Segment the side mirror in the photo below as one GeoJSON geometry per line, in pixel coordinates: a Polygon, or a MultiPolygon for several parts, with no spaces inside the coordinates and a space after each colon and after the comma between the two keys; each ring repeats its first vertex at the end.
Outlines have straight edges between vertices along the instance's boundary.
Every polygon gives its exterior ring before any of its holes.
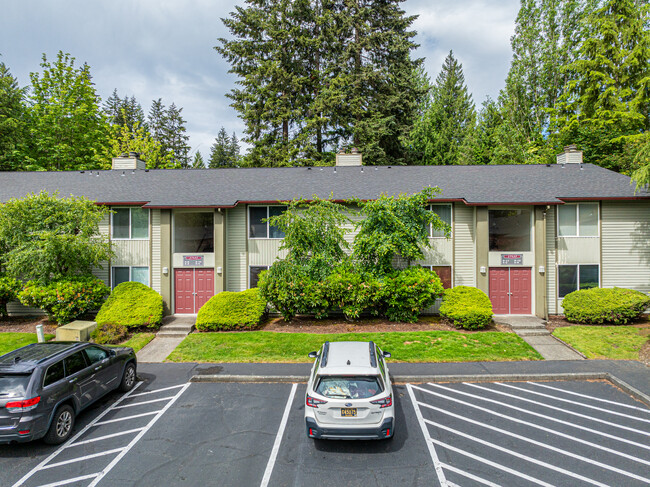
{"type": "Polygon", "coordinates": [[[385,358],[389,358],[391,357],[391,353],[386,351],[384,351],[383,350],[382,355],[385,358]]]}
{"type": "Polygon", "coordinates": [[[117,353],[114,349],[110,349],[112,350],[109,350],[109,354],[111,357],[115,357],[117,354],[117,353]]]}
{"type": "Polygon", "coordinates": [[[313,358],[313,359],[317,358],[318,354],[318,352],[316,351],[311,351],[313,352],[309,352],[308,355],[309,358],[313,358]]]}

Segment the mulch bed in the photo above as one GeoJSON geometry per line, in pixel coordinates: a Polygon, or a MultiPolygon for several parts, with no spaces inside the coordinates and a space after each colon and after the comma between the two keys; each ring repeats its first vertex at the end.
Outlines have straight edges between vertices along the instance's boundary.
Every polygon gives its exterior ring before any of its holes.
{"type": "Polygon", "coordinates": [[[43,325],[45,335],[46,334],[54,334],[57,327],[56,322],[50,322],[46,316],[30,316],[18,317],[12,316],[8,318],[0,318],[0,332],[29,333],[35,333],[36,331],[35,327],[40,324],[43,325]]]}

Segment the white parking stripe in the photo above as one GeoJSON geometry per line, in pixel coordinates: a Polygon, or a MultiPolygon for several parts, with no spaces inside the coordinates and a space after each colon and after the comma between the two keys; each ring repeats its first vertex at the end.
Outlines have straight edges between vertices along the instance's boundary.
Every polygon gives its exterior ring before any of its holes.
{"type": "Polygon", "coordinates": [[[52,483],[44,484],[37,487],[57,487],[71,484],[72,483],[78,482],[96,477],[99,473],[96,473],[77,477],[63,480],[52,483]]]}
{"type": "Polygon", "coordinates": [[[190,385],[190,383],[186,383],[170,402],[164,406],[164,407],[131,442],[127,445],[109,465],[101,471],[97,477],[90,483],[88,487],[95,487],[97,484],[128,452],[157,421],[176,401],[190,385]]]}
{"type": "Polygon", "coordinates": [[[138,397],[157,393],[169,390],[176,389],[183,387],[186,384],[182,384],[178,385],[162,388],[149,391],[146,391],[139,393],[131,395],[131,397],[138,397]]]}
{"type": "Polygon", "coordinates": [[[462,383],[468,386],[476,388],[496,394],[512,398],[529,403],[530,403],[567,414],[603,424],[646,436],[650,436],[650,433],[635,428],[629,427],[598,418],[571,411],[564,408],[551,405],[535,400],[524,398],[520,396],[499,391],[475,384],[471,383],[462,383]]]}
{"type": "Polygon", "coordinates": [[[461,454],[479,462],[519,477],[541,486],[546,487],[557,487],[523,473],[505,466],[460,449],[441,441],[433,439],[430,439],[431,442],[447,449],[461,454]]]}
{"type": "Polygon", "coordinates": [[[121,409],[130,407],[134,407],[158,402],[170,400],[174,397],[173,396],[169,396],[169,397],[160,398],[147,401],[143,401],[132,403],[127,404],[116,407],[115,409],[121,409]]]}
{"type": "Polygon", "coordinates": [[[606,484],[601,483],[565,469],[509,449],[496,444],[451,428],[445,425],[428,420],[425,420],[426,423],[445,430],[473,441],[489,447],[495,450],[498,450],[510,455],[540,466],[545,468],[582,481],[594,485],[601,487],[611,487],[606,484]]]}
{"type": "Polygon", "coordinates": [[[270,479],[277,456],[286,425],[297,386],[297,384],[293,383],[288,400],[286,404],[282,419],[275,439],[271,454],[269,458],[263,478],[259,487],[267,487],[270,479]]]}
{"type": "MultiPolygon", "coordinates": [[[[625,443],[633,445],[637,447],[650,450],[650,446],[603,432],[567,421],[561,420],[551,416],[546,415],[508,404],[504,402],[491,399],[485,397],[446,387],[432,383],[428,383],[430,386],[439,388],[444,390],[473,398],[522,412],[527,414],[571,427],[577,429],[625,443]]],[[[422,391],[434,394],[432,391],[422,388],[422,391]]]]}
{"type": "Polygon", "coordinates": [[[431,439],[427,428],[417,402],[413,393],[411,384],[405,384],[415,411],[418,421],[432,460],[434,467],[436,473],[441,486],[444,487],[448,484],[440,461],[433,445],[430,441],[431,439]]]}
{"type": "Polygon", "coordinates": [[[495,382],[495,384],[526,392],[530,394],[536,395],[567,403],[573,404],[578,406],[603,412],[610,414],[635,420],[650,423],[650,419],[636,417],[628,414],[622,413],[576,401],[569,400],[552,395],[538,392],[508,384],[499,382],[495,382]]]}
{"type": "Polygon", "coordinates": [[[60,462],[49,464],[42,467],[41,470],[53,468],[90,459],[102,456],[110,455],[119,452],[123,450],[123,448],[118,448],[79,457],[60,462]]]}
{"type": "Polygon", "coordinates": [[[73,443],[69,443],[64,447],[69,448],[100,441],[107,439],[125,435],[131,434],[142,430],[144,428],[138,428],[124,431],[102,436],[93,438],[88,440],[80,441],[73,443]]]}
{"type": "Polygon", "coordinates": [[[561,454],[599,467],[629,477],[645,482],[650,486],[650,478],[646,478],[624,470],[597,461],[551,445],[546,444],[524,436],[511,432],[506,429],[497,427],[477,421],[473,419],[456,414],[441,408],[436,407],[425,403],[418,403],[428,408],[459,419],[466,422],[474,424],[499,433],[508,436],[518,439],[561,454]]]}
{"type": "Polygon", "coordinates": [[[612,404],[618,406],[632,409],[644,412],[650,414],[650,409],[626,404],[615,401],[605,399],[575,392],[562,389],[562,388],[555,387],[540,383],[528,381],[529,384],[536,386],[554,390],[567,394],[575,396],[581,397],[592,400],[612,404]]]}
{"type": "Polygon", "coordinates": [[[634,461],[644,464],[650,465],[650,461],[633,456],[580,438],[555,430],[508,415],[503,414],[488,408],[486,408],[455,398],[424,389],[418,388],[420,390],[425,391],[429,394],[469,407],[476,409],[503,419],[521,424],[547,432],[603,451],[634,461]]]}
{"type": "Polygon", "coordinates": [[[128,416],[104,421],[95,423],[94,426],[99,426],[123,421],[137,418],[147,416],[154,415],[160,412],[160,410],[156,410],[156,411],[144,413],[136,415],[128,416]]]}
{"type": "MultiPolygon", "coordinates": [[[[441,463],[443,468],[480,483],[489,487],[502,487],[498,484],[496,484],[487,480],[465,471],[459,469],[449,464],[441,463]]],[[[450,484],[448,481],[448,485],[450,484]]]]}

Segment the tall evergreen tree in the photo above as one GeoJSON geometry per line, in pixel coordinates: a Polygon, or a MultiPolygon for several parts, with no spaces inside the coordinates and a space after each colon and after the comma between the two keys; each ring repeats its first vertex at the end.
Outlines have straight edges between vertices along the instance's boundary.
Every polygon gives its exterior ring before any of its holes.
{"type": "Polygon", "coordinates": [[[167,110],[166,117],[166,123],[165,138],[163,145],[169,148],[175,160],[179,167],[184,168],[190,167],[189,151],[190,147],[188,143],[189,137],[186,133],[185,121],[181,113],[184,108],[178,108],[173,102],[167,110]]]}
{"type": "Polygon", "coordinates": [[[201,152],[197,150],[193,159],[192,166],[193,169],[204,169],[205,167],[205,163],[202,156],[201,152]]]}
{"type": "MultiPolygon", "coordinates": [[[[160,98],[156,100],[153,100],[148,114],[148,126],[151,134],[154,139],[162,143],[165,139],[167,122],[167,111],[160,98]]],[[[164,150],[168,150],[167,146],[164,150]]]]}
{"type": "Polygon", "coordinates": [[[441,71],[438,75],[431,91],[431,98],[427,103],[427,107],[422,116],[414,125],[410,136],[411,144],[415,153],[419,156],[421,163],[436,165],[451,165],[460,163],[461,149],[474,128],[476,114],[472,97],[466,86],[461,64],[457,61],[451,50],[443,64],[441,71]]]}
{"type": "Polygon", "coordinates": [[[120,98],[116,88],[103,105],[103,110],[111,124],[120,126],[125,125],[132,131],[136,123],[140,126],[146,128],[145,118],[143,109],[134,96],[128,97],[120,98]]]}
{"type": "Polygon", "coordinates": [[[11,73],[9,69],[4,63],[0,63],[0,171],[13,170],[18,170],[22,169],[21,151],[26,141],[26,132],[27,128],[25,118],[26,113],[25,99],[26,89],[19,87],[17,80],[11,73]]]}
{"type": "Polygon", "coordinates": [[[234,131],[230,139],[228,154],[233,166],[238,166],[240,159],[240,148],[238,139],[234,131]]]}
{"type": "Polygon", "coordinates": [[[229,137],[224,127],[221,127],[213,145],[211,147],[211,152],[209,162],[209,168],[216,168],[231,167],[235,165],[235,162],[232,157],[232,141],[229,137]]]}

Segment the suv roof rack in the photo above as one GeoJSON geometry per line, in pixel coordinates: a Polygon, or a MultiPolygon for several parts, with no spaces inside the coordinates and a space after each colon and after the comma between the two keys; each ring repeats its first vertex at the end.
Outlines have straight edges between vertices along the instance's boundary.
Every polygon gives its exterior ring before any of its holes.
{"type": "Polygon", "coordinates": [[[375,352],[375,346],[373,341],[369,341],[369,345],[370,363],[371,367],[377,367],[377,360],[375,352]]]}
{"type": "Polygon", "coordinates": [[[19,364],[23,366],[22,368],[27,368],[29,364],[34,365],[40,363],[69,349],[75,346],[77,342],[65,342],[63,343],[36,343],[25,346],[1,356],[0,357],[0,367],[4,369],[9,368],[20,368],[19,364]]]}
{"type": "Polygon", "coordinates": [[[326,366],[327,365],[329,349],[330,342],[326,341],[323,346],[322,355],[320,365],[321,368],[326,366]]]}

